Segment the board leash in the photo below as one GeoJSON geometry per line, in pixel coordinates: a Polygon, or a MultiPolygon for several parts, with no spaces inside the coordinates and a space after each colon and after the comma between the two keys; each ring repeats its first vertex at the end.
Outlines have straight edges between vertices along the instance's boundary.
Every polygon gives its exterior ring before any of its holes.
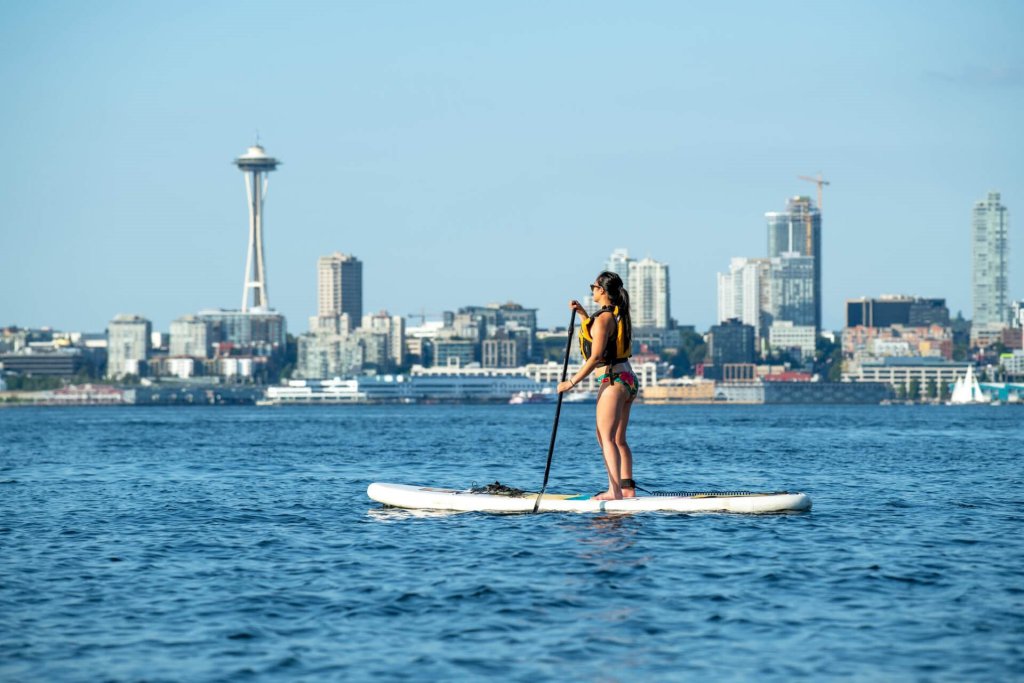
{"type": "Polygon", "coordinates": [[[712,490],[698,491],[652,491],[636,485],[635,489],[655,497],[699,497],[703,498],[712,497],[736,497],[753,496],[776,495],[789,493],[785,491],[759,492],[746,490],[726,491],[716,491],[712,490]]]}

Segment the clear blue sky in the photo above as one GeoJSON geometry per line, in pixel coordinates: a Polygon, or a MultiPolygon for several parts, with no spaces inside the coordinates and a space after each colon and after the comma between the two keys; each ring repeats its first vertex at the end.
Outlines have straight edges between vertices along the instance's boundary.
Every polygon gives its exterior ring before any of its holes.
{"type": "Polygon", "coordinates": [[[304,332],[316,306],[316,259],[335,250],[364,260],[365,309],[402,314],[511,300],[539,309],[542,325],[566,324],[566,299],[581,294],[614,247],[670,263],[674,318],[702,329],[715,322],[716,278],[732,256],[762,256],[767,248],[763,212],[783,208],[787,196],[815,191],[796,176],[821,171],[833,182],[824,199],[824,314],[826,327],[840,328],[845,298],[894,292],[947,298],[951,309],[971,316],[969,220],[973,202],[998,189],[1012,214],[1011,297],[1024,299],[1024,4],[1017,2],[703,3],[645,2],[43,2],[0,4],[0,145],[5,161],[0,182],[0,323],[98,332],[118,312],[142,313],[165,331],[173,318],[206,307],[240,306],[248,221],[241,173],[230,164],[259,134],[268,152],[285,162],[271,178],[266,227],[270,304],[287,315],[291,332],[304,332]]]}

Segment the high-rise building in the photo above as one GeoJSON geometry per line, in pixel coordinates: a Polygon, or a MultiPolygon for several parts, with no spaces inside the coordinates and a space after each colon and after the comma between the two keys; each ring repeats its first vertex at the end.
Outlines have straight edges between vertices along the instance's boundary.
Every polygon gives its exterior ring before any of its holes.
{"type": "Polygon", "coordinates": [[[718,273],[718,322],[735,318],[754,327],[756,344],[766,336],[765,323],[765,316],[769,308],[770,292],[770,259],[738,257],[731,259],[729,273],[718,273]]]}
{"type": "MultiPolygon", "coordinates": [[[[622,280],[624,285],[632,297],[633,291],[629,280],[630,274],[630,266],[637,261],[629,256],[628,249],[624,248],[616,248],[612,252],[608,259],[603,266],[601,270],[612,272],[618,274],[622,280]]],[[[588,311],[592,308],[593,298],[593,291],[588,289],[580,300],[588,311]]]]}
{"type": "Polygon", "coordinates": [[[405,365],[405,319],[400,316],[392,316],[386,311],[380,311],[379,313],[363,315],[361,328],[373,333],[385,335],[387,357],[396,368],[405,365]]]}
{"type": "Polygon", "coordinates": [[[170,329],[170,346],[169,355],[173,357],[183,356],[197,358],[209,358],[212,346],[211,339],[211,325],[209,321],[194,315],[185,315],[171,322],[170,329]]]}
{"type": "MultiPolygon", "coordinates": [[[[669,266],[649,257],[639,260],[629,257],[627,249],[619,248],[614,250],[605,264],[604,269],[619,275],[630,297],[631,303],[631,317],[634,328],[667,329],[673,325],[670,315],[669,266]]],[[[588,310],[593,299],[590,291],[581,300],[588,310]]]]}
{"type": "Polygon", "coordinates": [[[669,328],[670,324],[669,266],[648,257],[638,261],[634,261],[629,264],[629,277],[625,284],[630,296],[631,304],[631,317],[633,326],[638,327],[669,328]]]}
{"type": "Polygon", "coordinates": [[[798,325],[811,324],[820,332],[822,319],[821,276],[821,214],[810,197],[798,196],[788,200],[786,210],[781,212],[769,212],[765,214],[768,230],[768,257],[773,258],[781,257],[785,254],[793,253],[812,258],[812,276],[813,320],[809,323],[793,322],[798,325]]]}
{"type": "Polygon", "coordinates": [[[1009,323],[1010,303],[1008,287],[1009,225],[1009,211],[1000,202],[1000,192],[989,192],[986,199],[975,203],[972,213],[972,245],[973,249],[972,274],[973,325],[977,327],[1001,327],[1009,323]]]}
{"type": "Polygon", "coordinates": [[[785,321],[797,326],[814,326],[817,333],[817,314],[815,292],[815,258],[791,253],[784,254],[770,259],[769,272],[770,284],[768,314],[770,318],[769,324],[779,321],[785,321]]]}
{"type": "Polygon", "coordinates": [[[606,265],[605,270],[619,274],[625,280],[628,275],[630,263],[634,262],[634,259],[630,258],[628,254],[628,250],[624,248],[617,248],[612,252],[606,265]]]}
{"type": "Polygon", "coordinates": [[[256,310],[269,310],[263,238],[263,208],[269,179],[268,174],[276,169],[279,161],[267,155],[263,147],[257,144],[248,148],[247,152],[236,159],[234,163],[245,175],[245,181],[249,210],[249,233],[241,312],[249,312],[249,292],[252,291],[252,307],[256,310]]]}
{"type": "Polygon", "coordinates": [[[338,252],[318,259],[318,317],[322,319],[341,316],[346,313],[351,324],[356,324],[362,320],[363,308],[362,262],[356,257],[338,252]]]}
{"type": "Polygon", "coordinates": [[[149,357],[152,327],[151,321],[139,315],[118,314],[109,324],[107,335],[107,378],[118,379],[126,375],[145,375],[146,362],[149,357]]]}

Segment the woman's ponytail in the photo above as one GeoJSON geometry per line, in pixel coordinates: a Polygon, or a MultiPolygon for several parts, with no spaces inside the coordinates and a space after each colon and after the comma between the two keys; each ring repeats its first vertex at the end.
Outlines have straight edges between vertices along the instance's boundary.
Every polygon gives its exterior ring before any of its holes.
{"type": "Polygon", "coordinates": [[[632,343],[632,330],[630,304],[630,298],[621,278],[616,272],[604,271],[597,276],[596,281],[608,294],[612,301],[619,308],[619,318],[623,332],[623,343],[626,349],[631,349],[632,343]]]}

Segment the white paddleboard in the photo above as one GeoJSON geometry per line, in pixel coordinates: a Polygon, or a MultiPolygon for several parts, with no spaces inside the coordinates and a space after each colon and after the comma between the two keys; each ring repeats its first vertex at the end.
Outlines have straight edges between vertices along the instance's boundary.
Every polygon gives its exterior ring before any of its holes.
{"type": "MultiPolygon", "coordinates": [[[[681,496],[641,496],[620,500],[596,500],[587,495],[544,493],[538,511],[545,512],[631,512],[654,511],[697,512],[768,513],[804,511],[811,509],[811,500],[807,494],[798,492],[692,492],[681,496]]],[[[520,495],[498,495],[476,491],[386,483],[371,483],[366,494],[374,500],[388,506],[421,510],[498,512],[503,513],[532,512],[537,498],[537,492],[524,492],[520,495]]]]}

